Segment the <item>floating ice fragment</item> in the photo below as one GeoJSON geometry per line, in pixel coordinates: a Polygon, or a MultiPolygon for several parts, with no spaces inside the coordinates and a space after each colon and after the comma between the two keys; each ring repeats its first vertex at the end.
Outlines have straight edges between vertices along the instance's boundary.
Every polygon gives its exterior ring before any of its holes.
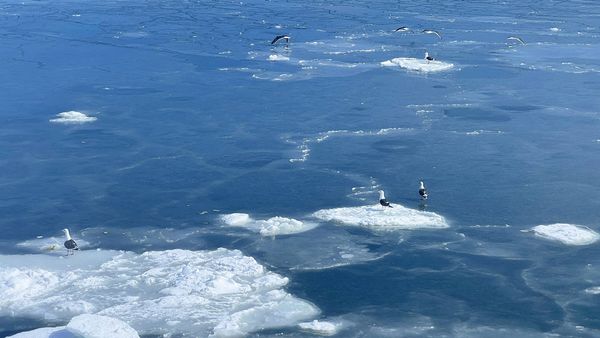
{"type": "Polygon", "coordinates": [[[339,330],[341,324],[324,321],[314,320],[311,322],[306,322],[298,324],[301,329],[318,335],[329,336],[335,335],[339,330]]]}
{"type": "Polygon", "coordinates": [[[543,238],[560,242],[567,245],[588,245],[597,241],[600,237],[598,233],[585,226],[561,223],[555,223],[557,224],[543,225],[539,225],[531,229],[537,235],[543,238]]]}
{"type": "Polygon", "coordinates": [[[385,67],[400,67],[411,71],[428,72],[436,72],[450,70],[455,66],[453,64],[435,60],[431,61],[423,59],[409,58],[395,58],[393,59],[381,62],[381,65],[385,67]]]}
{"type": "Polygon", "coordinates": [[[595,287],[590,287],[586,289],[585,290],[586,293],[596,295],[600,294],[600,286],[593,286],[595,287]]]}
{"type": "Polygon", "coordinates": [[[268,58],[269,61],[289,61],[290,59],[289,57],[281,55],[275,54],[270,54],[268,58]]]}
{"type": "Polygon", "coordinates": [[[12,336],[12,338],[74,338],[78,337],[93,338],[139,338],[138,333],[126,323],[114,318],[103,316],[87,314],[82,314],[71,319],[67,326],[51,328],[43,328],[31,331],[25,332],[12,336]]]}
{"type": "Polygon", "coordinates": [[[444,217],[432,212],[421,211],[404,207],[398,204],[393,204],[393,208],[388,208],[384,209],[378,205],[371,205],[355,207],[348,207],[320,210],[314,213],[313,216],[324,221],[331,221],[347,225],[366,227],[375,230],[407,230],[423,228],[434,229],[447,228],[448,225],[444,217]]]}
{"type": "Polygon", "coordinates": [[[304,222],[294,219],[276,216],[265,220],[256,220],[251,218],[248,214],[242,213],[229,214],[221,215],[221,220],[227,225],[231,226],[242,227],[259,233],[263,236],[272,236],[288,234],[292,234],[304,232],[314,228],[318,224],[310,222],[304,222]]]}
{"type": "Polygon", "coordinates": [[[97,117],[89,116],[83,113],[75,111],[68,111],[66,112],[62,112],[56,115],[58,117],[48,120],[53,123],[72,124],[81,124],[96,121],[97,117]]]}

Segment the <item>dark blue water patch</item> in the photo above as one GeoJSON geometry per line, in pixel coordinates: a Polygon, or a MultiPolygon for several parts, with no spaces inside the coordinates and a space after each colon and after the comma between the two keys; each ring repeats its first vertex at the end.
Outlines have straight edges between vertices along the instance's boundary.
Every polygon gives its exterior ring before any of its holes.
{"type": "Polygon", "coordinates": [[[290,291],[317,304],[327,316],[339,315],[373,309],[378,317],[394,321],[403,318],[407,312],[432,317],[436,321],[469,321],[476,324],[494,327],[524,327],[546,332],[561,326],[564,314],[560,306],[544,295],[530,289],[520,277],[522,270],[529,266],[529,262],[500,259],[491,257],[449,254],[436,250],[409,252],[387,257],[375,263],[353,267],[346,267],[324,271],[299,273],[294,276],[290,291]],[[443,268],[454,266],[458,262],[459,266],[449,271],[443,268]]]}
{"type": "Polygon", "coordinates": [[[378,152],[387,153],[404,154],[402,155],[414,154],[418,152],[420,148],[422,148],[425,143],[414,139],[405,138],[403,139],[399,139],[383,140],[372,143],[372,148],[378,151],[378,152]]]}
{"type": "Polygon", "coordinates": [[[77,129],[70,132],[61,139],[61,147],[55,150],[60,153],[62,152],[72,155],[79,155],[84,154],[89,151],[95,151],[120,150],[127,149],[133,146],[137,143],[137,140],[114,132],[102,129],[77,129]]]}
{"type": "Polygon", "coordinates": [[[257,151],[255,152],[231,153],[207,159],[207,162],[214,165],[226,168],[236,168],[253,169],[265,166],[275,161],[281,160],[283,158],[281,153],[273,152],[263,152],[257,151]]]}
{"type": "Polygon", "coordinates": [[[215,204],[219,204],[227,210],[269,214],[283,212],[315,211],[326,207],[341,206],[348,202],[342,198],[354,182],[342,176],[331,173],[311,170],[262,170],[248,173],[212,187],[208,196],[215,204]]]}
{"type": "Polygon", "coordinates": [[[534,105],[530,105],[524,104],[526,105],[500,105],[495,107],[497,108],[506,111],[511,112],[515,112],[519,113],[524,112],[528,112],[541,109],[544,107],[534,105]]]}
{"type": "Polygon", "coordinates": [[[433,85],[432,88],[439,89],[446,89],[447,87],[448,86],[440,85],[433,85]]]}
{"type": "Polygon", "coordinates": [[[506,122],[511,120],[511,117],[505,114],[500,113],[488,110],[477,108],[445,108],[444,111],[444,115],[446,116],[463,120],[485,121],[498,122],[506,122]]]}
{"type": "Polygon", "coordinates": [[[598,313],[600,313],[600,295],[589,295],[589,299],[582,301],[581,300],[570,304],[566,306],[566,309],[573,317],[572,321],[577,325],[580,325],[590,329],[594,329],[596,330],[600,329],[600,320],[598,317],[598,313]]]}

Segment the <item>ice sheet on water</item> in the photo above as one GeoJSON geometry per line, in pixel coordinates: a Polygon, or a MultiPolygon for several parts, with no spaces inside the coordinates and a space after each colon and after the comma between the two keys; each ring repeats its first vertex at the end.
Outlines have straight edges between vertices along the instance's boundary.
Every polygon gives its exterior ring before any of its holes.
{"type": "Polygon", "coordinates": [[[423,59],[411,58],[405,58],[401,57],[381,62],[381,65],[385,67],[398,67],[406,69],[411,71],[426,72],[435,72],[446,71],[455,67],[452,63],[448,63],[436,60],[431,61],[423,59]]]}
{"type": "Polygon", "coordinates": [[[393,204],[393,208],[384,208],[379,205],[370,205],[354,207],[347,207],[319,210],[312,215],[321,220],[334,222],[346,225],[365,227],[373,230],[384,231],[395,230],[430,229],[436,229],[447,228],[448,225],[444,217],[435,213],[410,209],[398,204],[393,204]]]}
{"type": "Polygon", "coordinates": [[[321,270],[379,260],[389,254],[389,250],[375,241],[367,240],[363,237],[349,234],[344,229],[336,228],[323,228],[319,227],[308,233],[299,234],[295,236],[283,238],[276,240],[259,240],[254,243],[253,249],[259,252],[264,261],[275,266],[292,270],[321,270]]]}
{"type": "Polygon", "coordinates": [[[221,219],[223,223],[229,226],[242,227],[259,233],[263,236],[271,236],[301,233],[312,229],[318,225],[314,222],[305,222],[290,218],[277,216],[264,220],[256,220],[252,218],[247,214],[243,213],[234,213],[221,215],[221,219]]]}
{"type": "Polygon", "coordinates": [[[76,111],[69,111],[65,112],[62,112],[56,115],[58,117],[48,120],[53,123],[70,124],[81,124],[96,121],[98,117],[89,116],[83,113],[76,111]]]}
{"type": "Polygon", "coordinates": [[[126,323],[117,319],[105,316],[89,314],[83,314],[75,317],[65,326],[50,328],[43,328],[21,333],[8,338],[76,338],[80,337],[91,338],[139,338],[138,333],[126,323]]]}
{"type": "Polygon", "coordinates": [[[237,336],[261,329],[293,325],[313,317],[320,311],[309,302],[297,298],[281,289],[287,284],[288,279],[267,270],[253,259],[236,250],[219,249],[212,251],[194,251],[180,250],[152,251],[141,254],[104,250],[79,252],[71,257],[59,257],[48,255],[0,255],[0,315],[8,315],[43,319],[50,322],[64,322],[76,315],[90,313],[118,318],[129,324],[141,334],[189,334],[195,336],[237,336]]]}
{"type": "Polygon", "coordinates": [[[598,233],[585,226],[562,223],[555,223],[557,224],[543,225],[539,225],[532,228],[532,231],[537,235],[543,238],[560,242],[567,245],[588,245],[597,241],[600,237],[598,233]]]}

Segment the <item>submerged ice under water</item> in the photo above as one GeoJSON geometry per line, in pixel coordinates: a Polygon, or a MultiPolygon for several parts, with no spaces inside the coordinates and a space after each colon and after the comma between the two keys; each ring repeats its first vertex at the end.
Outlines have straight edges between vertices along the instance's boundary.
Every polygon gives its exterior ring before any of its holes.
{"type": "Polygon", "coordinates": [[[2,73],[0,151],[0,337],[54,325],[68,326],[83,313],[113,317],[136,330],[143,337],[164,334],[176,336],[239,335],[269,337],[326,335],[360,337],[599,336],[600,321],[597,317],[600,277],[597,271],[600,191],[600,105],[598,5],[592,1],[437,2],[241,1],[121,1],[81,2],[62,0],[0,3],[2,73]],[[66,258],[60,230],[67,226],[82,250],[66,258]],[[378,208],[376,190],[384,190],[395,209],[378,208]],[[421,202],[417,190],[420,179],[428,186],[429,199],[421,202]],[[290,43],[270,45],[274,35],[289,34],[290,43]],[[442,38],[421,32],[425,29],[440,31],[442,38]],[[524,45],[506,39],[511,35],[524,39],[524,45]],[[402,25],[411,32],[393,32],[402,25]],[[426,51],[437,60],[423,60],[426,51]]]}

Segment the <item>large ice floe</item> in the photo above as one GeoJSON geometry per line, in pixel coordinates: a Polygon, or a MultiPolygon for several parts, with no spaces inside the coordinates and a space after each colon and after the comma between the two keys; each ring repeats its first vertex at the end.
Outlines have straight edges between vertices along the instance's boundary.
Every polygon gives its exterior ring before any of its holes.
{"type": "Polygon", "coordinates": [[[276,216],[265,220],[258,220],[252,219],[247,213],[233,213],[231,214],[225,214],[220,216],[223,223],[229,226],[242,227],[259,233],[263,236],[271,236],[300,233],[307,231],[317,226],[317,224],[312,222],[304,222],[294,219],[276,216]]]}
{"type": "Polygon", "coordinates": [[[53,123],[72,124],[80,124],[85,123],[92,122],[97,120],[97,118],[92,116],[87,116],[86,114],[76,111],[69,111],[65,112],[62,112],[56,115],[58,117],[48,120],[53,123]]]}
{"type": "Polygon", "coordinates": [[[381,62],[381,65],[385,67],[398,67],[406,69],[411,71],[426,72],[435,72],[446,71],[451,69],[455,66],[453,64],[435,60],[431,61],[423,59],[411,58],[405,58],[401,57],[381,62]]]}
{"type": "Polygon", "coordinates": [[[114,318],[104,316],[89,314],[83,314],[75,317],[65,326],[54,327],[50,328],[42,328],[17,334],[7,338],[78,338],[82,337],[89,338],[139,338],[138,333],[126,323],[114,318]]]}
{"type": "Polygon", "coordinates": [[[560,242],[567,245],[588,245],[600,240],[600,234],[585,226],[562,223],[555,223],[557,224],[543,225],[534,226],[531,230],[538,236],[547,239],[560,242]]]}
{"type": "Polygon", "coordinates": [[[398,204],[394,204],[392,208],[384,208],[379,205],[372,205],[353,207],[348,207],[319,210],[312,215],[321,220],[334,222],[346,225],[366,227],[375,230],[404,230],[419,229],[423,228],[428,229],[434,229],[447,228],[448,225],[444,217],[432,212],[421,211],[404,207],[398,204]]]}
{"type": "Polygon", "coordinates": [[[288,279],[267,270],[253,259],[236,250],[218,249],[213,251],[168,250],[138,253],[102,250],[77,252],[74,256],[62,257],[41,254],[29,255],[0,255],[0,316],[10,316],[40,319],[50,323],[63,323],[75,316],[86,313],[112,317],[124,321],[142,335],[181,334],[201,337],[212,336],[221,337],[240,336],[262,329],[291,326],[312,318],[320,312],[315,306],[284,291],[283,287],[288,283],[288,279]]]}

